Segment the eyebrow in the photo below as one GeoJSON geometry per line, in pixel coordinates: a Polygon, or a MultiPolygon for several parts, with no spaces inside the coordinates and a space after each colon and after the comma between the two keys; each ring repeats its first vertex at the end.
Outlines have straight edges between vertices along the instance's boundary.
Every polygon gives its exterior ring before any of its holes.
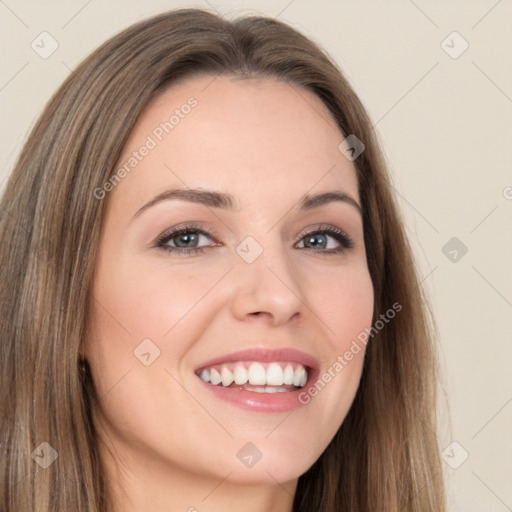
{"type": "MultiPolygon", "coordinates": [[[[133,219],[141,215],[144,211],[161,202],[173,200],[181,200],[204,205],[208,207],[239,211],[240,207],[238,201],[230,194],[215,191],[200,189],[192,189],[171,189],[161,193],[156,196],[136,211],[132,218],[133,219]]],[[[306,211],[334,202],[341,202],[346,203],[352,206],[362,215],[362,209],[358,202],[349,195],[342,191],[337,190],[321,193],[314,195],[307,194],[300,199],[296,207],[297,210],[306,211]]]]}

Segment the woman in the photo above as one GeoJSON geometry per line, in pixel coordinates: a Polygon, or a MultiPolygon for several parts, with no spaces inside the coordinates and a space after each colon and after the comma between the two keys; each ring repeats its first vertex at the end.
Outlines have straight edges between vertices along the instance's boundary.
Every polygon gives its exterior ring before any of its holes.
{"type": "Polygon", "coordinates": [[[52,98],[29,137],[2,198],[0,265],[2,271],[2,387],[1,439],[6,453],[1,476],[1,510],[110,511],[173,510],[323,511],[445,511],[444,492],[435,431],[436,360],[431,331],[408,244],[390,190],[383,158],[365,109],[339,70],[316,45],[283,23],[257,16],[230,21],[200,10],[188,9],[162,14],[128,28],[95,51],[73,73],[52,98]]]}

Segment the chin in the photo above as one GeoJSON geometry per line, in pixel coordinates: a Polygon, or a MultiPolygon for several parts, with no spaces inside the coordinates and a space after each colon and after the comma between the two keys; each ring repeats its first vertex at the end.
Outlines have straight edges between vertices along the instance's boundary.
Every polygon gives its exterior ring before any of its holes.
{"type": "Polygon", "coordinates": [[[298,436],[297,443],[290,445],[283,449],[283,436],[277,436],[271,441],[272,433],[269,439],[265,439],[250,441],[238,439],[232,444],[236,445],[235,451],[235,457],[225,457],[221,464],[216,464],[216,476],[224,478],[230,473],[228,478],[230,482],[241,484],[262,485],[281,483],[296,480],[310,468],[320,456],[323,449],[311,442],[308,450],[305,439],[298,436]]]}

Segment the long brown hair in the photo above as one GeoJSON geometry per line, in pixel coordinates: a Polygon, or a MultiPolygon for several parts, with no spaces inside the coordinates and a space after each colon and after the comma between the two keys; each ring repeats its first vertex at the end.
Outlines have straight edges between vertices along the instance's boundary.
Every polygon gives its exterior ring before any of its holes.
{"type": "Polygon", "coordinates": [[[133,25],[105,43],[76,68],[50,100],[26,142],[8,182],[1,203],[0,242],[0,366],[0,444],[4,455],[0,470],[0,508],[3,512],[56,511],[104,512],[110,500],[102,476],[91,413],[95,398],[91,382],[83,378],[79,368],[79,354],[86,330],[91,279],[98,247],[98,237],[106,200],[98,200],[93,193],[115,173],[115,165],[139,115],[158,91],[196,73],[278,78],[313,92],[324,102],[345,136],[353,134],[365,144],[365,150],[354,162],[358,177],[368,264],[375,292],[374,321],[397,302],[403,309],[369,341],[360,386],[349,413],[335,437],[313,466],[300,477],[292,510],[304,512],[366,511],[401,512],[445,512],[443,477],[435,432],[437,362],[432,325],[398,211],[393,198],[382,152],[365,109],[340,70],[318,46],[286,24],[265,17],[253,16],[230,21],[199,9],[184,9],[165,13],[133,25]],[[45,469],[35,462],[37,458],[55,456],[48,445],[59,455],[57,461],[45,469]]]}

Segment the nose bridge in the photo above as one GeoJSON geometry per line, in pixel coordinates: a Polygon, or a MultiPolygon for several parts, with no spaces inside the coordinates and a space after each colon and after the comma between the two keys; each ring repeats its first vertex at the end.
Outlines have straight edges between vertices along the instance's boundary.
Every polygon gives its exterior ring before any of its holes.
{"type": "Polygon", "coordinates": [[[299,281],[300,275],[293,267],[293,262],[278,236],[271,232],[258,240],[252,236],[246,237],[236,248],[236,265],[233,304],[234,313],[240,320],[248,315],[262,314],[273,317],[274,322],[278,323],[285,322],[302,311],[304,301],[299,281]]]}

